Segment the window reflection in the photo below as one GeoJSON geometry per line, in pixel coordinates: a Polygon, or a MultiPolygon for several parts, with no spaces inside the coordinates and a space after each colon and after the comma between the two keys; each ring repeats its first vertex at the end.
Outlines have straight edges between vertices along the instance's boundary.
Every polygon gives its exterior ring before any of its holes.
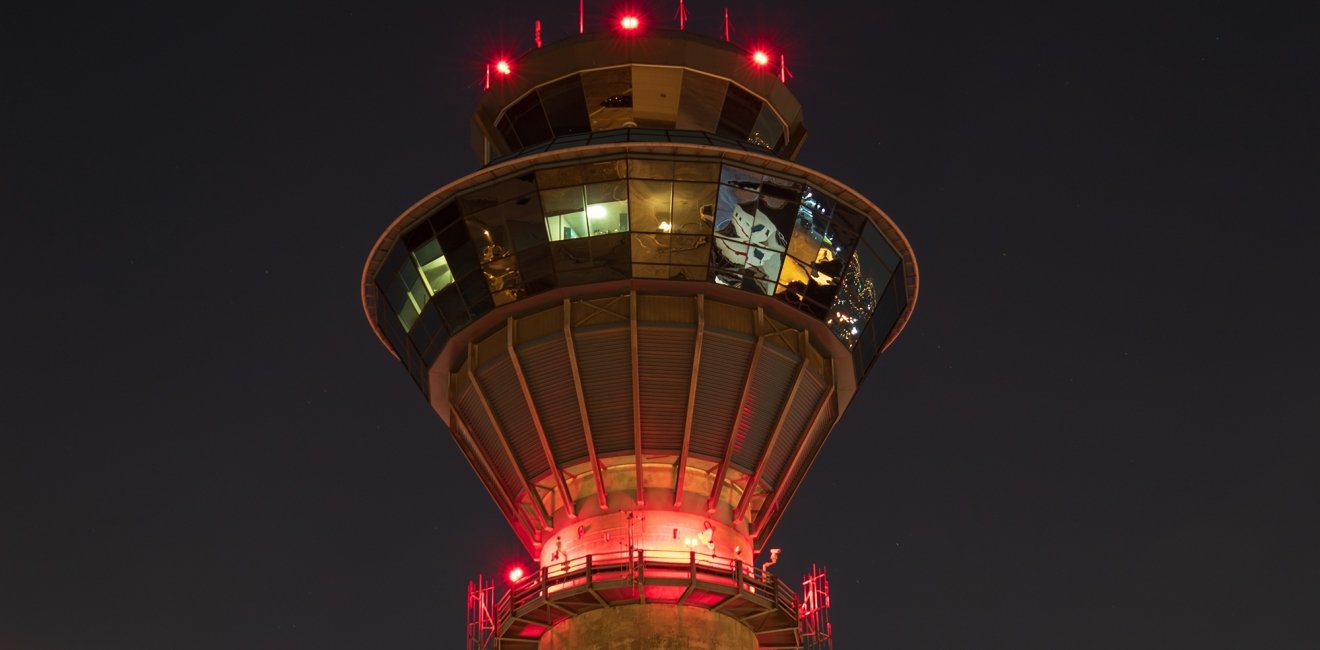
{"type": "Polygon", "coordinates": [[[586,197],[586,225],[589,236],[627,232],[629,225],[627,181],[619,181],[589,184],[584,186],[586,197]]]}
{"type": "Polygon", "coordinates": [[[773,294],[781,268],[783,253],[787,246],[787,240],[766,211],[766,207],[754,192],[725,185],[720,188],[720,198],[714,223],[715,245],[712,251],[712,263],[715,282],[729,286],[735,286],[765,294],[773,294]]]}
{"type": "Polygon", "coordinates": [[[399,247],[382,266],[376,282],[382,297],[379,313],[389,313],[422,356],[431,358],[448,336],[491,309],[552,288],[631,277],[712,282],[771,296],[823,321],[856,355],[871,355],[906,305],[899,255],[866,216],[814,188],[756,171],[708,162],[622,158],[539,170],[462,195],[401,236],[399,247]],[[869,322],[874,330],[872,341],[865,338],[869,322]]]}
{"type": "Polygon", "coordinates": [[[879,284],[870,273],[875,271],[866,269],[862,256],[855,254],[844,273],[837,299],[826,322],[837,336],[851,347],[855,342],[876,304],[878,297],[878,288],[882,288],[888,279],[887,275],[881,278],[879,284]]]}

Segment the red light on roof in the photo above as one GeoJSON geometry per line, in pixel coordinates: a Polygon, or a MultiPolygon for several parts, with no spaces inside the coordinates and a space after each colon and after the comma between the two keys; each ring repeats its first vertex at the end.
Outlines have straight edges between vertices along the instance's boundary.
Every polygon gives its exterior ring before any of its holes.
{"type": "Polygon", "coordinates": [[[509,571],[508,578],[510,582],[517,582],[524,577],[524,570],[520,567],[515,567],[509,571]]]}
{"type": "Polygon", "coordinates": [[[507,75],[511,74],[511,67],[509,63],[505,60],[500,60],[495,64],[495,68],[498,73],[502,75],[507,75]]]}
{"type": "Polygon", "coordinates": [[[638,29],[640,25],[640,20],[637,16],[627,15],[620,19],[620,26],[623,30],[630,31],[638,29]]]}
{"type": "Polygon", "coordinates": [[[764,51],[758,50],[752,54],[752,61],[758,66],[763,66],[768,65],[770,59],[768,54],[764,51]]]}

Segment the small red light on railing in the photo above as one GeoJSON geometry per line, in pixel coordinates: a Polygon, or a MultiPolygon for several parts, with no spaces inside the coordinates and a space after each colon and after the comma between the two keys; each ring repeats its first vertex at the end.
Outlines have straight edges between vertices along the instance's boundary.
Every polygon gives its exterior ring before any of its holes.
{"type": "Polygon", "coordinates": [[[626,31],[630,31],[638,29],[640,25],[640,19],[636,16],[628,15],[621,18],[620,23],[621,28],[626,31]]]}
{"type": "Polygon", "coordinates": [[[517,582],[524,577],[524,570],[520,567],[515,567],[509,571],[508,578],[510,582],[517,582]]]}

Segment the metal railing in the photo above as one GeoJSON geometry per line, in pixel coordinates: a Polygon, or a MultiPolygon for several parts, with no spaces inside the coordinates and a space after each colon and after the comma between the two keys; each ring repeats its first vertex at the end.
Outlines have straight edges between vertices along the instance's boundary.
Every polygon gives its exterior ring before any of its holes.
{"type": "Polygon", "coordinates": [[[796,620],[799,608],[798,598],[793,589],[772,574],[738,560],[682,551],[645,551],[641,549],[583,556],[548,565],[514,583],[496,605],[497,626],[503,636],[513,622],[526,620],[529,612],[549,612],[551,617],[542,621],[547,626],[582,611],[619,604],[655,602],[685,604],[716,610],[727,608],[743,613],[737,617],[743,618],[748,611],[757,612],[751,616],[777,614],[776,618],[796,620]],[[700,601],[688,599],[697,592],[713,595],[700,601]],[[574,598],[577,606],[565,606],[574,598]]]}

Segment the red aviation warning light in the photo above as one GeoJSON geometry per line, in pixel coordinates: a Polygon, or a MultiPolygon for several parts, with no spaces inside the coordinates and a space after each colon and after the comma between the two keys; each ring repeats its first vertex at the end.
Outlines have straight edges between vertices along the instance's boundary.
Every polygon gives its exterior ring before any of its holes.
{"type": "Polygon", "coordinates": [[[621,29],[628,32],[635,31],[640,27],[640,19],[634,15],[625,15],[620,19],[619,24],[621,29]]]}
{"type": "Polygon", "coordinates": [[[511,74],[511,66],[507,60],[501,59],[495,63],[495,69],[497,73],[503,76],[507,76],[511,74]]]}
{"type": "Polygon", "coordinates": [[[508,572],[507,577],[511,583],[516,583],[524,577],[524,571],[522,567],[514,567],[508,572]]]}
{"type": "Polygon", "coordinates": [[[763,50],[755,50],[752,55],[752,61],[759,67],[763,67],[769,64],[770,58],[768,54],[763,50]]]}

